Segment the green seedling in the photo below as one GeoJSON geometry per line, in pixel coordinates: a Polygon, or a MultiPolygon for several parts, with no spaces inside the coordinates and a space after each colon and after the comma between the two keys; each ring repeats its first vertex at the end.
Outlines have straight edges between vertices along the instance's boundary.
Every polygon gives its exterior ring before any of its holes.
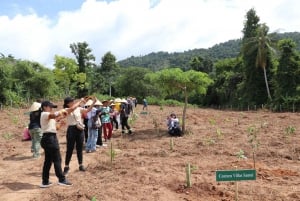
{"type": "Polygon", "coordinates": [[[17,115],[11,112],[8,113],[10,114],[8,114],[10,118],[14,125],[15,123],[15,125],[18,124],[19,120],[18,116],[15,116],[17,115]]]}
{"type": "Polygon", "coordinates": [[[191,175],[192,171],[196,170],[197,168],[196,166],[192,166],[189,162],[186,167],[186,184],[189,189],[192,185],[191,179],[191,175]]]}
{"type": "Polygon", "coordinates": [[[216,120],[214,119],[209,119],[210,126],[211,125],[216,125],[216,120]]]}
{"type": "Polygon", "coordinates": [[[164,109],[163,105],[160,105],[160,111],[163,111],[164,109]]]}
{"type": "Polygon", "coordinates": [[[5,133],[3,136],[4,139],[6,140],[10,140],[14,138],[13,134],[11,133],[5,133]]]}
{"type": "Polygon", "coordinates": [[[210,138],[206,138],[204,141],[204,144],[207,145],[214,145],[216,143],[215,139],[208,137],[210,138]]]}
{"type": "Polygon", "coordinates": [[[138,118],[138,115],[135,113],[133,113],[128,120],[129,124],[132,125],[133,125],[138,118]]]}
{"type": "Polygon", "coordinates": [[[113,148],[113,144],[111,141],[110,145],[110,149],[108,155],[110,156],[110,160],[111,164],[111,166],[116,156],[116,152],[113,148]]]}
{"type": "Polygon", "coordinates": [[[285,137],[286,137],[295,133],[296,130],[295,127],[291,126],[290,124],[289,126],[285,128],[285,137]]]}
{"type": "Polygon", "coordinates": [[[237,153],[236,151],[236,155],[238,159],[247,159],[247,157],[246,157],[244,152],[241,148],[237,153]]]}
{"type": "Polygon", "coordinates": [[[158,134],[159,132],[159,123],[158,119],[153,117],[153,125],[157,132],[158,134]]]}
{"type": "Polygon", "coordinates": [[[96,197],[94,197],[96,196],[92,197],[91,201],[97,201],[96,197]]]}
{"type": "Polygon", "coordinates": [[[174,142],[173,138],[170,138],[170,150],[173,151],[174,147],[174,142]]]}
{"type": "Polygon", "coordinates": [[[257,135],[259,131],[255,126],[251,126],[250,128],[249,126],[247,130],[248,134],[248,142],[250,143],[252,150],[252,155],[254,167],[255,170],[256,158],[256,152],[260,144],[259,140],[257,139],[257,135]]]}
{"type": "Polygon", "coordinates": [[[217,127],[216,132],[218,139],[223,139],[223,133],[222,133],[220,128],[218,128],[217,127]]]}
{"type": "Polygon", "coordinates": [[[268,127],[268,123],[266,122],[261,122],[261,128],[267,128],[268,127]]]}

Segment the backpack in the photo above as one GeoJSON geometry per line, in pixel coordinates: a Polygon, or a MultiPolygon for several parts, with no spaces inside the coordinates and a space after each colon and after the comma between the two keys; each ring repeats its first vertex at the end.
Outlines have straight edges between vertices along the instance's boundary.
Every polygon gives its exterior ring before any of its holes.
{"type": "Polygon", "coordinates": [[[91,120],[92,120],[92,126],[90,126],[94,129],[99,129],[101,126],[102,125],[100,119],[98,115],[94,115],[96,116],[93,116],[91,120]]]}

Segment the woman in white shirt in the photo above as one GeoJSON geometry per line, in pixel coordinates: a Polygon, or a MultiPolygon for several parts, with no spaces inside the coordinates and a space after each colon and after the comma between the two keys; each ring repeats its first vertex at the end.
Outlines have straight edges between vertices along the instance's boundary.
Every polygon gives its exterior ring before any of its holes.
{"type": "MultiPolygon", "coordinates": [[[[74,148],[76,144],[76,148],[77,156],[79,167],[79,171],[84,171],[86,170],[84,166],[83,165],[83,153],[84,134],[84,130],[81,130],[76,126],[78,123],[84,125],[83,123],[83,119],[82,117],[84,116],[93,108],[96,101],[96,97],[92,97],[93,101],[91,105],[87,108],[77,106],[76,109],[67,116],[67,125],[68,125],[66,138],[67,142],[67,149],[65,159],[64,175],[67,175],[69,171],[69,164],[71,160],[74,148]]],[[[64,108],[70,108],[74,106],[75,102],[73,98],[69,97],[68,97],[64,99],[64,108]]],[[[90,97],[86,98],[90,100],[90,97]]]]}
{"type": "Polygon", "coordinates": [[[81,102],[76,103],[73,107],[66,110],[64,109],[59,111],[53,112],[52,109],[58,107],[49,101],[43,101],[41,104],[42,111],[40,121],[41,125],[41,129],[43,134],[41,141],[41,145],[44,150],[45,154],[45,160],[43,165],[42,180],[41,188],[46,188],[53,184],[49,180],[49,174],[52,163],[54,164],[55,173],[59,180],[58,184],[60,185],[71,186],[72,184],[66,178],[62,171],[61,162],[61,157],[59,145],[58,140],[56,135],[57,133],[57,121],[63,118],[69,113],[73,111],[81,102]]]}

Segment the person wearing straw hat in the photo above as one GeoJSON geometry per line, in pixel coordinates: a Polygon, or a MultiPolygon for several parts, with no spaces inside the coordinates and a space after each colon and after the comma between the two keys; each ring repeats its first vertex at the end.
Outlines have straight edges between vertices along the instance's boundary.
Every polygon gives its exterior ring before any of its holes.
{"type": "Polygon", "coordinates": [[[32,141],[31,150],[33,154],[33,158],[37,158],[36,159],[40,157],[40,142],[42,137],[42,133],[40,121],[41,111],[41,104],[39,100],[37,102],[33,102],[33,103],[29,109],[30,115],[29,113],[30,119],[30,121],[28,127],[30,136],[32,141]]]}
{"type": "Polygon", "coordinates": [[[125,127],[128,131],[128,134],[132,134],[132,132],[130,126],[128,124],[128,119],[130,114],[130,110],[129,105],[127,101],[128,100],[122,99],[121,104],[122,102],[121,107],[120,118],[121,122],[122,132],[124,135],[125,131],[125,127]]]}
{"type": "Polygon", "coordinates": [[[116,117],[118,124],[119,125],[121,125],[120,118],[121,107],[121,103],[122,99],[118,98],[117,97],[114,101],[115,106],[114,107],[114,111],[115,109],[118,113],[116,117]]]}
{"type": "Polygon", "coordinates": [[[119,114],[118,110],[115,109],[115,105],[116,104],[112,103],[111,102],[110,107],[112,111],[110,114],[111,124],[112,124],[112,128],[114,128],[114,123],[115,125],[115,129],[118,130],[119,126],[119,124],[117,120],[117,117],[119,114]]]}
{"type": "MultiPolygon", "coordinates": [[[[88,125],[88,139],[86,145],[86,152],[88,153],[95,152],[97,147],[97,145],[98,135],[100,134],[101,139],[102,130],[102,126],[101,121],[99,118],[99,114],[97,114],[97,112],[102,104],[97,98],[97,100],[95,103],[93,108],[87,113],[88,125]],[[100,129],[100,133],[99,131],[100,129]]],[[[87,104],[91,104],[91,100],[90,103],[88,100],[87,104]]],[[[102,144],[102,138],[101,140],[101,146],[102,144]]]]}

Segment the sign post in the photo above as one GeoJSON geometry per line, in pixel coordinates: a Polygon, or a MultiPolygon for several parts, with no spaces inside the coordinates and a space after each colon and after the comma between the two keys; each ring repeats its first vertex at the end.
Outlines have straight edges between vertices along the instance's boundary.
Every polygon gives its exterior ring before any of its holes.
{"type": "Polygon", "coordinates": [[[216,181],[234,181],[235,183],[235,200],[237,201],[238,199],[238,181],[251,180],[256,180],[256,171],[255,169],[251,169],[239,170],[235,169],[237,170],[217,170],[216,173],[216,181]]]}

